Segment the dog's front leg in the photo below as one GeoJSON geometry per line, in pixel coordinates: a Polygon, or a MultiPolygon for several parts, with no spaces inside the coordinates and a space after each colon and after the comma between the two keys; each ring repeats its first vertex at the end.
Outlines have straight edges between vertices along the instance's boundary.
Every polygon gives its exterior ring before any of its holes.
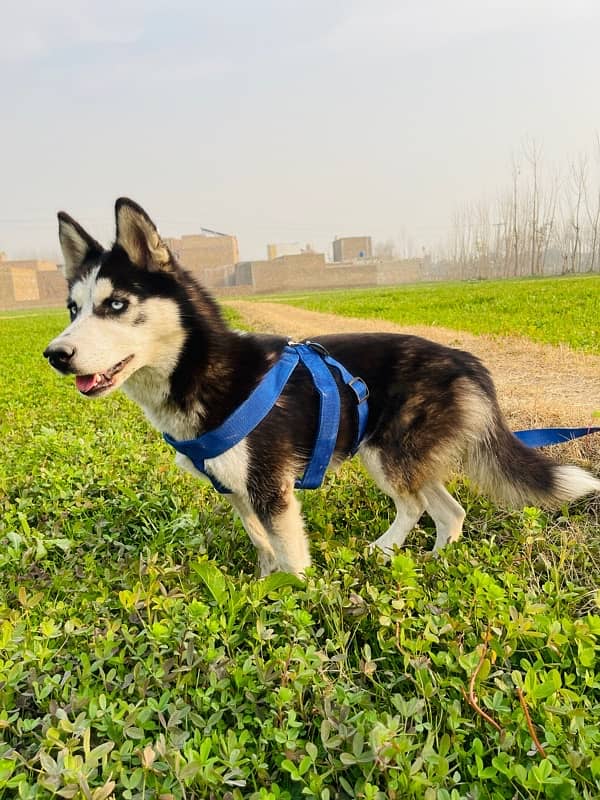
{"type": "Polygon", "coordinates": [[[258,552],[260,572],[262,576],[278,571],[288,572],[302,577],[306,568],[310,566],[311,561],[300,504],[295,495],[293,481],[284,486],[279,494],[257,508],[253,506],[248,498],[238,494],[229,496],[233,505],[240,517],[246,530],[258,552]]]}
{"type": "Polygon", "coordinates": [[[301,506],[294,492],[294,482],[291,481],[283,487],[280,495],[270,505],[264,514],[265,522],[272,548],[275,554],[277,571],[288,572],[303,578],[306,569],[311,565],[310,553],[301,510],[301,506]]]}
{"type": "Polygon", "coordinates": [[[238,494],[230,494],[228,496],[234,508],[238,514],[249,537],[257,550],[260,574],[262,578],[277,570],[277,560],[267,530],[254,510],[248,498],[238,494]]]}

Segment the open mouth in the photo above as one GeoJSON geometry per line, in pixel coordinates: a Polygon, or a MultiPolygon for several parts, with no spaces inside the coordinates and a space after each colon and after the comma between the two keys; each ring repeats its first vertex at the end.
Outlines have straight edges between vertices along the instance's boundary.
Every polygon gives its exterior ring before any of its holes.
{"type": "Polygon", "coordinates": [[[95,396],[110,388],[114,387],[116,377],[133,358],[133,354],[120,361],[108,370],[104,372],[86,375],[76,375],[76,382],[77,389],[83,394],[87,396],[95,396]]]}

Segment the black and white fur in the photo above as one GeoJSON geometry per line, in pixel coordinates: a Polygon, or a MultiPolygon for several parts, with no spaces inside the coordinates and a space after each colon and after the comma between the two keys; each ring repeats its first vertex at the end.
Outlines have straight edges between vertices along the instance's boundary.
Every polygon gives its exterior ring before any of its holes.
{"type": "MultiPolygon", "coordinates": [[[[103,396],[119,387],[142,408],[155,427],[177,439],[190,439],[221,424],[249,394],[278,357],[287,340],[280,336],[243,334],[227,328],[214,299],[175,260],[148,215],[135,203],[122,197],[116,204],[116,241],[108,252],[66,213],[59,213],[59,233],[69,291],[70,325],[50,343],[44,354],[60,373],[75,375],[79,391],[89,396],[103,396]]],[[[522,445],[509,431],[499,408],[489,371],[472,354],[409,335],[377,334],[347,334],[314,337],[353,374],[363,377],[370,389],[368,428],[358,453],[379,487],[393,499],[397,512],[392,526],[371,545],[388,554],[401,544],[426,510],[436,525],[435,550],[460,538],[465,512],[443,486],[451,470],[461,461],[467,474],[494,498],[512,505],[535,504],[556,505],[600,489],[600,481],[576,466],[557,466],[541,454],[522,445]]],[[[310,553],[293,481],[303,472],[312,448],[318,417],[318,396],[304,368],[298,367],[272,411],[246,439],[206,465],[215,478],[233,491],[229,497],[258,553],[261,575],[280,570],[301,575],[310,564],[310,553]]],[[[333,466],[349,456],[357,422],[352,392],[341,383],[342,413],[333,466]]],[[[199,475],[187,457],[177,454],[176,461],[181,467],[199,475]]]]}

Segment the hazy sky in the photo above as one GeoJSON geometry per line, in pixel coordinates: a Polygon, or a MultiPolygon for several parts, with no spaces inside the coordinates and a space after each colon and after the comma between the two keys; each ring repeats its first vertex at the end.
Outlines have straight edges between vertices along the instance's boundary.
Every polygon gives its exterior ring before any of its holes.
{"type": "Polygon", "coordinates": [[[335,235],[372,234],[375,240],[409,238],[418,246],[443,239],[457,205],[489,195],[509,180],[511,152],[527,138],[537,139],[548,162],[564,163],[591,145],[600,125],[600,2],[596,0],[343,0],[217,0],[129,0],[94,2],[71,0],[16,0],[2,3],[0,55],[0,249],[15,257],[57,254],[56,211],[64,208],[108,245],[113,235],[114,198],[128,194],[147,209],[165,236],[193,232],[202,226],[238,235],[242,258],[265,257],[266,242],[301,241],[326,249],[335,235]]]}

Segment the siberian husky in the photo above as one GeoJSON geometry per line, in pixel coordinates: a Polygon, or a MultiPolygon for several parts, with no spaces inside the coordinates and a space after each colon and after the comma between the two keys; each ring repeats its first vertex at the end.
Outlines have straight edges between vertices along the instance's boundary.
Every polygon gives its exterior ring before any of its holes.
{"type": "MultiPolygon", "coordinates": [[[[127,198],[116,202],[116,240],[110,250],[106,250],[64,211],[58,215],[71,322],[48,346],[43,354],[60,374],[74,374],[77,390],[86,397],[100,398],[120,388],[143,409],[153,426],[177,440],[191,439],[218,426],[246,399],[287,345],[286,337],[244,334],[227,328],[215,299],[175,260],[146,211],[127,198]]],[[[465,512],[443,484],[459,461],[467,475],[495,499],[512,505],[537,504],[555,506],[600,489],[600,481],[576,466],[560,466],[519,442],[508,428],[500,410],[489,372],[474,355],[413,336],[373,333],[318,336],[314,339],[351,372],[365,380],[370,392],[367,430],[358,452],[377,485],[393,499],[397,513],[391,527],[371,545],[389,555],[401,544],[426,510],[436,525],[435,550],[460,538],[465,512]]],[[[256,549],[262,576],[279,570],[302,575],[310,563],[309,549],[294,484],[309,460],[318,424],[319,398],[307,370],[298,366],[273,409],[246,438],[205,465],[211,476],[232,492],[228,495],[256,549]]],[[[351,390],[337,378],[341,399],[341,417],[332,466],[350,456],[356,428],[356,406],[351,390]]],[[[199,475],[191,461],[178,452],[176,460],[181,467],[199,475]]]]}

